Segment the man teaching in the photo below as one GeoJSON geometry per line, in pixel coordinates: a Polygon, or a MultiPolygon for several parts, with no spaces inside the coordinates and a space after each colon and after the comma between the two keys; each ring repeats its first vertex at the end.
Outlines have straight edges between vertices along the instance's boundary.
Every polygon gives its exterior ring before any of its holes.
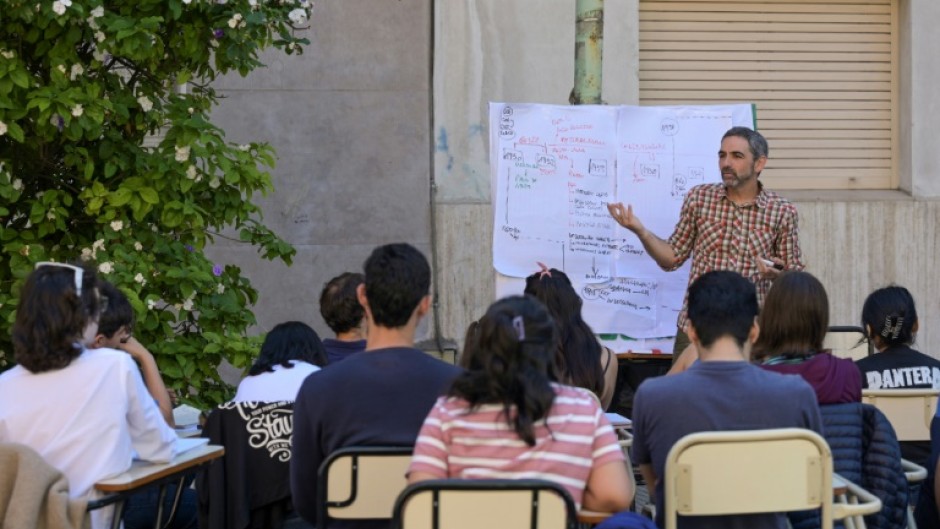
{"type": "MultiPolygon", "coordinates": [[[[787,200],[767,189],[757,180],[767,162],[768,146],[766,139],[760,133],[745,127],[733,127],[724,134],[718,154],[722,183],[697,185],[687,193],[682,206],[679,220],[671,236],[666,241],[647,230],[632,210],[632,206],[621,203],[608,203],[609,213],[619,224],[636,234],[648,254],[666,271],[676,270],[692,255],[692,263],[689,284],[709,271],[728,270],[737,272],[754,283],[761,306],[772,282],[783,270],[803,270],[798,237],[798,216],[796,208],[787,200]]],[[[677,355],[690,344],[684,331],[687,321],[687,294],[676,324],[678,328],[673,353],[677,355]]]]}

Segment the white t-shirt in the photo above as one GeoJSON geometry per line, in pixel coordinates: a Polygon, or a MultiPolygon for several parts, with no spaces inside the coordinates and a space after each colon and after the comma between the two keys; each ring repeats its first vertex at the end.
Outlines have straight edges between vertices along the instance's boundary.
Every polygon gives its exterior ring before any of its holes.
{"type": "MultiPolygon", "coordinates": [[[[133,458],[155,462],[168,462],[174,455],[176,434],[166,423],[144,384],[137,366],[127,353],[106,348],[85,351],[65,368],[35,374],[17,365],[0,375],[0,442],[17,442],[31,447],[68,478],[71,498],[89,495],[95,482],[120,474],[130,467],[133,458]]],[[[110,513],[93,511],[93,527],[106,527],[110,513]]]]}
{"type": "Polygon", "coordinates": [[[298,360],[290,360],[293,367],[287,368],[280,365],[273,366],[274,371],[246,377],[239,384],[233,402],[248,402],[252,401],[261,402],[294,401],[302,383],[308,376],[320,370],[318,366],[298,360]]]}

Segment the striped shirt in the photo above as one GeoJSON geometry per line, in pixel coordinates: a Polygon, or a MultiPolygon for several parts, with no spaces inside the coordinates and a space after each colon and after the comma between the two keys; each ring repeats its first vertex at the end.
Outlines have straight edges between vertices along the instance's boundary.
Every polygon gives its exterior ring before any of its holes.
{"type": "MultiPolygon", "coordinates": [[[[686,195],[675,230],[667,241],[676,254],[676,260],[670,270],[678,269],[691,255],[693,259],[689,281],[690,285],[700,276],[710,271],[727,270],[738,272],[755,285],[760,306],[772,282],[761,277],[755,259],[776,257],[784,261],[784,270],[804,270],[798,238],[798,212],[791,202],[768,190],[759,182],[759,192],[754,202],[743,205],[736,205],[728,198],[724,184],[705,184],[694,187],[686,195]]],[[[682,330],[687,322],[687,295],[676,325],[682,330]]]]}
{"type": "Polygon", "coordinates": [[[616,435],[592,394],[584,389],[552,384],[556,395],[548,416],[535,423],[536,446],[529,447],[507,423],[500,404],[483,405],[471,412],[465,400],[454,397],[442,397],[436,402],[419,433],[409,471],[427,473],[436,478],[490,479],[495,478],[524,479],[542,479],[558,483],[566,488],[579,508],[588,478],[592,470],[611,462],[624,460],[616,435]]]}

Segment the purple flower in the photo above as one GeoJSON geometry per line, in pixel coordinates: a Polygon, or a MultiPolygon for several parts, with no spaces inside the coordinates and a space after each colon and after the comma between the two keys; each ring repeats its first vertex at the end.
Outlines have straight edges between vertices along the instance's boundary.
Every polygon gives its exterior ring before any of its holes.
{"type": "Polygon", "coordinates": [[[184,246],[185,248],[186,249],[191,252],[194,252],[194,247],[191,245],[188,244],[184,246]]]}
{"type": "Polygon", "coordinates": [[[224,30],[219,28],[217,28],[213,30],[213,37],[216,39],[221,39],[224,35],[224,30]]]}
{"type": "Polygon", "coordinates": [[[218,264],[215,264],[212,269],[213,274],[217,277],[221,276],[224,270],[222,266],[218,264]]]}

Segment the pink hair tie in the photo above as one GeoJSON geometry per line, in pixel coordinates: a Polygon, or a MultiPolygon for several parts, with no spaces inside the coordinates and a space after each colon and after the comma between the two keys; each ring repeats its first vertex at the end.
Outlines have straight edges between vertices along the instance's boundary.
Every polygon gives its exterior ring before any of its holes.
{"type": "Polygon", "coordinates": [[[541,279],[546,276],[550,278],[552,277],[551,274],[550,269],[544,264],[540,262],[537,262],[537,265],[541,268],[540,272],[539,279],[541,279]]]}

